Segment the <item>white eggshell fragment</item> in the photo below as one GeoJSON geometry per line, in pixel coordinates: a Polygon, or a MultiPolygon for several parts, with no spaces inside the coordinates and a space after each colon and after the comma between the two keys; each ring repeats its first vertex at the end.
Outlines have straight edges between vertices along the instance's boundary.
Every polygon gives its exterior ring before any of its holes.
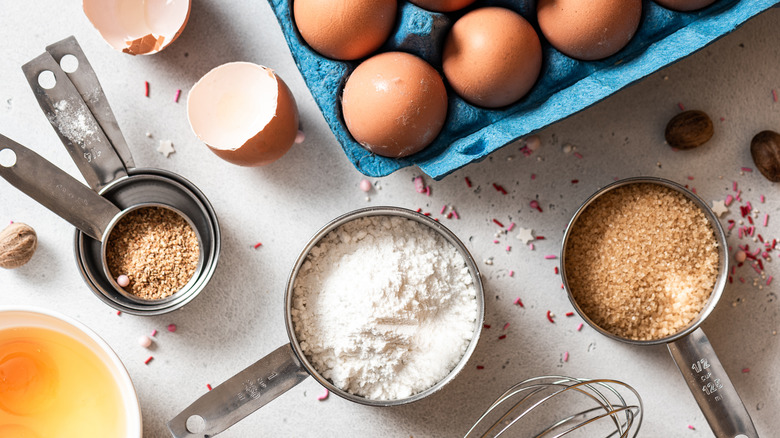
{"type": "Polygon", "coordinates": [[[244,166],[257,166],[271,163],[285,154],[293,144],[298,134],[299,122],[298,112],[294,97],[285,83],[272,69],[248,62],[234,62],[222,65],[210,71],[195,84],[188,95],[187,111],[190,124],[194,132],[216,155],[231,163],[244,166]]]}
{"type": "Polygon", "coordinates": [[[191,6],[191,0],[83,0],[82,5],[85,14],[104,39],[112,47],[125,53],[136,55],[156,53],[165,48],[177,38],[184,28],[188,20],[191,6]]]}

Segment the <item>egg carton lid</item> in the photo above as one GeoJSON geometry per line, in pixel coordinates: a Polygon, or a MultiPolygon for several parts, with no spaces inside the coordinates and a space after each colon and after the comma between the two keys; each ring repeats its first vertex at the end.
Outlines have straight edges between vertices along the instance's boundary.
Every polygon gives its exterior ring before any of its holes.
{"type": "MultiPolygon", "coordinates": [[[[384,157],[373,154],[358,144],[347,131],[340,110],[340,97],[344,82],[357,63],[331,60],[315,52],[304,42],[293,23],[291,0],[268,0],[276,16],[297,66],[328,124],[351,163],[366,176],[381,177],[408,166],[415,165],[432,178],[439,179],[469,163],[481,161],[494,151],[518,139],[574,114],[662,68],[687,56],[729,33],[757,14],[780,4],[780,0],[721,0],[702,10],[690,13],[679,13],[665,9],[648,0],[643,0],[643,15],[639,30],[627,47],[617,54],[602,61],[584,62],[565,57],[554,49],[542,37],[544,62],[540,79],[528,95],[519,102],[504,109],[492,110],[473,107],[450,92],[448,114],[445,128],[428,148],[409,157],[398,159],[384,157]],[[556,71],[571,71],[576,69],[580,72],[573,80],[545,80],[544,73],[556,71]]],[[[397,29],[380,51],[401,50],[422,56],[440,70],[439,49],[452,21],[447,15],[423,10],[409,3],[403,3],[399,10],[397,29]]],[[[523,15],[537,28],[533,4],[527,0],[516,0],[507,4],[498,1],[479,3],[478,7],[492,5],[509,7],[523,15]]]]}

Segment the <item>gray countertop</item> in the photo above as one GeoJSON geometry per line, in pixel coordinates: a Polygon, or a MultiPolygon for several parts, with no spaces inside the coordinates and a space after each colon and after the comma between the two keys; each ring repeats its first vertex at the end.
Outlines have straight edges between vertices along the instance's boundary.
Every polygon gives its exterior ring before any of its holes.
{"type": "MultiPolygon", "coordinates": [[[[616,178],[643,175],[664,177],[693,187],[706,202],[724,199],[737,181],[743,198],[771,217],[766,228],[759,226],[762,236],[780,237],[780,200],[773,185],[756,172],[741,172],[742,167],[754,168],[749,151],[750,138],[762,129],[780,130],[780,102],[774,102],[771,89],[780,89],[780,10],[770,10],[708,47],[576,115],[541,131],[542,148],[526,158],[515,143],[438,181],[425,180],[432,188],[430,196],[417,193],[411,180],[420,173],[412,167],[373,181],[374,189],[367,196],[358,187],[363,177],[351,166],[327,126],[295,66],[267,2],[194,0],[189,23],[179,39],[157,56],[132,57],[112,50],[89,24],[77,1],[0,2],[0,84],[0,132],[32,149],[78,178],[78,171],[44,117],[19,67],[45,50],[46,45],[75,34],[96,71],[139,167],[160,167],[184,175],[204,192],[218,213],[223,237],[219,266],[206,291],[181,310],[155,317],[120,315],[97,299],[82,281],[73,258],[73,227],[4,182],[0,180],[0,224],[14,220],[32,225],[39,235],[39,249],[30,263],[19,269],[0,272],[0,305],[32,305],[63,312],[95,330],[113,347],[128,369],[141,401],[145,437],[168,437],[165,423],[203,393],[288,341],[284,321],[283,295],[290,268],[312,234],[333,217],[363,206],[394,205],[438,214],[444,204],[455,207],[461,219],[440,219],[463,240],[480,264],[486,291],[486,328],[466,369],[441,391],[412,405],[384,408],[362,406],[333,396],[318,402],[325,389],[311,378],[223,433],[225,437],[266,436],[462,436],[483,410],[510,385],[534,376],[549,375],[618,379],[635,387],[644,399],[644,422],[639,436],[708,437],[713,435],[665,346],[638,347],[612,341],[565,314],[573,310],[554,270],[558,262],[543,256],[558,253],[563,229],[576,208],[594,191],[616,178]],[[229,61],[251,61],[274,68],[291,88],[298,103],[307,139],[274,164],[260,168],[239,168],[217,158],[190,131],[185,112],[187,91],[209,69],[229,61]],[[708,112],[715,122],[715,136],[705,147],[677,153],[663,143],[665,122],[679,112],[678,105],[708,112]],[[515,238],[517,230],[503,234],[492,219],[530,229],[542,237],[531,251],[515,238]],[[144,350],[135,339],[158,329],[153,351],[144,350]],[[177,152],[167,158],[155,150],[160,140],[171,140],[177,152]],[[531,199],[539,199],[543,213],[528,207],[531,199]],[[557,316],[553,325],[545,319],[548,309],[557,316]],[[493,189],[493,182],[506,188],[506,196],[493,189]],[[563,150],[572,144],[583,158],[563,150]],[[150,97],[144,97],[144,80],[150,83],[150,97]],[[172,322],[179,327],[174,334],[164,329],[172,322]],[[174,103],[175,90],[182,89],[181,101],[174,103]],[[512,304],[520,296],[526,307],[512,304]]],[[[780,309],[775,286],[754,286],[755,271],[743,265],[703,326],[759,430],[765,437],[780,429],[780,378],[772,365],[780,353],[780,309]]],[[[517,429],[522,437],[542,426],[534,417],[517,429]]],[[[736,203],[720,221],[739,220],[736,203]]],[[[777,261],[767,261],[766,275],[778,275],[777,261]]],[[[729,244],[755,243],[729,235],[729,244]]]]}

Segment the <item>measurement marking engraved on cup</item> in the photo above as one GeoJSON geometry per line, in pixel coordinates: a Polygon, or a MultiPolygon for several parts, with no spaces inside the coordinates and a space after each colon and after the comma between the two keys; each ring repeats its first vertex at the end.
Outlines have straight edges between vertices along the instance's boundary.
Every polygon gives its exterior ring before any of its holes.
{"type": "Polygon", "coordinates": [[[273,372],[266,377],[262,377],[255,379],[246,380],[244,383],[244,388],[242,392],[237,393],[235,397],[239,403],[247,401],[249,399],[256,399],[260,397],[262,391],[267,387],[269,382],[278,376],[279,373],[273,372]]]}
{"type": "Polygon", "coordinates": [[[78,198],[66,187],[61,184],[58,184],[54,187],[60,191],[71,200],[85,206],[88,206],[89,202],[87,200],[78,198]]]}
{"type": "MultiPolygon", "coordinates": [[[[699,380],[703,383],[702,390],[706,395],[711,395],[724,387],[719,378],[715,378],[710,381],[711,377],[713,377],[712,373],[708,370],[710,366],[708,359],[703,358],[691,364],[691,369],[698,374],[703,372],[704,374],[699,375],[699,380]]],[[[717,401],[721,401],[722,397],[719,395],[714,398],[717,401]]]]}

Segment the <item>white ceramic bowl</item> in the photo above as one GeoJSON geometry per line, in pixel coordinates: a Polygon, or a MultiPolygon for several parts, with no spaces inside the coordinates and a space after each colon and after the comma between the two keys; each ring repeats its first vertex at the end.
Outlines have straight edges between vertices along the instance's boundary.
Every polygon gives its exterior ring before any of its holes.
{"type": "Polygon", "coordinates": [[[17,327],[39,327],[57,331],[70,337],[86,347],[101,359],[112,375],[119,390],[125,410],[126,426],[124,437],[129,438],[142,438],[142,421],[139,402],[134,386],[125,367],[111,347],[93,331],[73,318],[54,312],[45,309],[25,306],[0,306],[0,330],[17,327]]]}

